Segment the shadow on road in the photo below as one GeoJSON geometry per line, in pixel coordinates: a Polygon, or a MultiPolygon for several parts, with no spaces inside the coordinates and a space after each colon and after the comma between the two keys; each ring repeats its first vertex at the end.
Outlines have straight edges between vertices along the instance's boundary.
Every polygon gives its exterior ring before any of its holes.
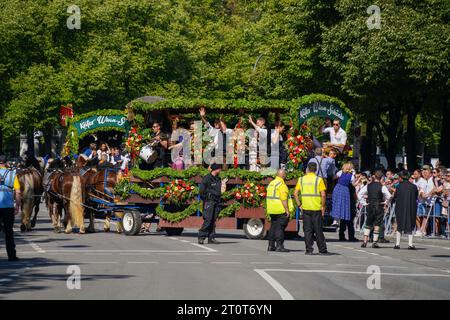
{"type": "MultiPolygon", "coordinates": [[[[8,298],[7,294],[21,292],[30,292],[30,299],[37,298],[39,296],[33,296],[33,291],[44,290],[50,288],[55,288],[53,281],[59,281],[61,287],[66,288],[66,282],[71,274],[67,273],[67,267],[74,264],[67,262],[61,262],[44,258],[23,258],[17,262],[8,262],[5,260],[0,260],[0,278],[2,282],[0,286],[0,295],[4,295],[0,299],[8,298]],[[56,274],[53,268],[50,273],[45,269],[49,267],[61,267],[56,274]]],[[[92,281],[98,281],[120,279],[127,279],[133,277],[128,275],[106,275],[86,274],[81,272],[81,282],[92,281]]],[[[80,267],[84,263],[76,263],[80,267]]]]}

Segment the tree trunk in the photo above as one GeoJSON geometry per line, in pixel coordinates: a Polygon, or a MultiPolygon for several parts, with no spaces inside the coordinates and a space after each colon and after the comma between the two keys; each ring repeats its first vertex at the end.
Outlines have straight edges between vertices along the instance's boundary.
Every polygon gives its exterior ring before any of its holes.
{"type": "Polygon", "coordinates": [[[441,136],[439,148],[439,158],[441,165],[446,167],[450,167],[450,131],[448,125],[450,122],[450,106],[446,100],[446,106],[443,110],[443,114],[441,126],[441,136]]]}
{"type": "Polygon", "coordinates": [[[417,146],[416,127],[415,122],[417,115],[417,108],[409,108],[407,116],[407,121],[406,144],[406,150],[408,170],[412,171],[418,168],[417,163],[417,146]]]}
{"type": "Polygon", "coordinates": [[[362,137],[360,155],[361,153],[361,170],[369,170],[373,168],[375,164],[376,159],[375,154],[376,147],[374,141],[374,122],[371,120],[367,120],[366,127],[366,135],[362,137]]]}

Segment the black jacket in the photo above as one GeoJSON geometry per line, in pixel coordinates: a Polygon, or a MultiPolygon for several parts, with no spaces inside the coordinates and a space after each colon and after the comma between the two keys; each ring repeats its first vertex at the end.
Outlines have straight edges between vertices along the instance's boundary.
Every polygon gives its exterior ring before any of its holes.
{"type": "Polygon", "coordinates": [[[199,193],[202,200],[206,201],[210,200],[215,201],[220,201],[221,193],[221,178],[218,176],[214,176],[210,173],[204,177],[202,181],[199,189],[199,193]]]}

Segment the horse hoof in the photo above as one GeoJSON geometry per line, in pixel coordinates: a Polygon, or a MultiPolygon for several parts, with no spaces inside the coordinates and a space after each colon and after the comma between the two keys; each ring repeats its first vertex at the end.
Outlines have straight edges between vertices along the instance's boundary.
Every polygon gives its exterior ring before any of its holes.
{"type": "Polygon", "coordinates": [[[23,223],[20,227],[21,232],[25,232],[27,229],[25,225],[23,223]]]}
{"type": "Polygon", "coordinates": [[[31,224],[31,228],[34,228],[36,225],[36,221],[32,221],[31,224]]]}
{"type": "Polygon", "coordinates": [[[104,231],[106,233],[107,233],[111,230],[109,228],[105,228],[104,231]]]}
{"type": "Polygon", "coordinates": [[[86,229],[86,233],[95,233],[96,232],[94,228],[90,229],[86,229]]]}

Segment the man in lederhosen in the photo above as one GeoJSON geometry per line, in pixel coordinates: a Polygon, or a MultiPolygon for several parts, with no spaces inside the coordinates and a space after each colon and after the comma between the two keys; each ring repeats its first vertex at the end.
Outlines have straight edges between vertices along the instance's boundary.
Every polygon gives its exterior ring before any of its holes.
{"type": "Polygon", "coordinates": [[[383,172],[381,170],[377,170],[374,175],[374,181],[369,184],[365,186],[360,190],[358,194],[358,198],[367,197],[368,209],[365,229],[364,230],[364,240],[361,247],[365,248],[367,244],[372,228],[373,230],[373,241],[372,248],[379,248],[378,242],[379,238],[380,227],[382,223],[384,216],[384,206],[385,202],[391,198],[391,194],[385,185],[384,187],[380,182],[383,176],[383,172]]]}

